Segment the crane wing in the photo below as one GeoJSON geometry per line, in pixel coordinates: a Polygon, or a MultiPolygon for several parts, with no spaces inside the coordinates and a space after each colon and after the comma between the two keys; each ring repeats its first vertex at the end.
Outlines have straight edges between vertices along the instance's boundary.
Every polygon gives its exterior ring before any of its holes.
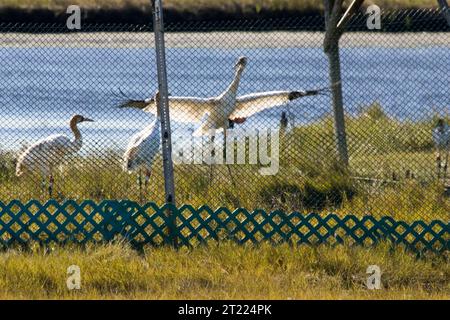
{"type": "MultiPolygon", "coordinates": [[[[215,99],[208,98],[188,97],[177,97],[169,97],[169,107],[171,119],[180,122],[197,122],[201,120],[205,113],[209,111],[215,104],[215,99]]],[[[157,110],[155,101],[152,97],[151,99],[141,100],[127,100],[120,104],[119,107],[124,108],[135,108],[157,115],[157,110]]]]}
{"type": "Polygon", "coordinates": [[[47,153],[58,152],[62,150],[68,149],[69,150],[72,145],[71,141],[67,136],[63,135],[52,135],[48,137],[40,140],[35,143],[29,147],[30,150],[33,149],[39,150],[43,153],[47,153]]]}
{"type": "Polygon", "coordinates": [[[21,173],[23,168],[26,167],[32,170],[37,169],[48,172],[51,166],[60,163],[64,156],[71,154],[78,151],[78,146],[81,147],[81,144],[74,144],[67,136],[61,135],[53,135],[51,136],[40,140],[28,147],[23,153],[19,155],[17,165],[19,174],[21,173]]]}
{"type": "Polygon", "coordinates": [[[151,104],[152,99],[142,100],[134,100],[130,99],[123,102],[118,106],[121,108],[131,108],[142,109],[146,108],[149,104],[151,104]]]}
{"type": "Polygon", "coordinates": [[[291,101],[302,97],[318,95],[324,93],[327,89],[318,89],[320,90],[298,91],[278,91],[255,93],[242,96],[237,98],[236,103],[236,107],[234,111],[230,116],[231,119],[236,118],[246,118],[251,116],[264,110],[285,104],[291,101]]]}

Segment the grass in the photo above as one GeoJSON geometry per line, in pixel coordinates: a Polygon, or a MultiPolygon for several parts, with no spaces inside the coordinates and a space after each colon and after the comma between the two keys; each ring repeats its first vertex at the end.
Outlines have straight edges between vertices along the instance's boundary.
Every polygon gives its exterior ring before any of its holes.
{"type": "MultiPolygon", "coordinates": [[[[288,212],[296,210],[302,213],[316,212],[326,214],[332,211],[340,215],[354,214],[358,216],[371,215],[375,217],[388,216],[407,221],[422,219],[428,221],[435,219],[449,220],[450,200],[444,193],[444,185],[436,179],[434,149],[430,132],[436,119],[430,119],[417,122],[403,122],[387,117],[377,103],[362,109],[358,115],[346,118],[350,153],[350,167],[348,171],[340,169],[334,158],[333,122],[330,117],[295,129],[281,140],[280,153],[280,168],[278,174],[273,176],[261,176],[257,166],[242,165],[232,166],[234,185],[225,166],[214,166],[214,179],[210,180],[210,167],[206,165],[175,165],[176,196],[178,204],[188,203],[197,206],[207,204],[212,207],[226,206],[230,208],[245,207],[249,209],[260,208],[267,210],[281,209],[288,212]],[[359,178],[372,178],[368,181],[359,178]]],[[[62,171],[58,171],[55,178],[55,195],[56,200],[73,199],[78,200],[129,199],[139,201],[139,191],[136,175],[124,173],[121,168],[121,154],[115,150],[67,160],[62,171]]],[[[16,153],[10,152],[0,152],[0,199],[5,202],[15,199],[26,201],[31,199],[48,200],[47,192],[41,188],[39,180],[17,178],[14,174],[16,153]]],[[[145,200],[162,203],[164,186],[161,159],[157,159],[149,188],[145,193],[145,200]]]]}
{"type": "MultiPolygon", "coordinates": [[[[238,1],[220,0],[165,0],[164,5],[168,8],[172,8],[181,12],[186,11],[195,13],[201,10],[221,10],[227,12],[241,11],[242,12],[248,11],[275,10],[297,10],[301,11],[314,10],[323,10],[323,6],[322,1],[312,0],[242,0],[238,1]]],[[[84,0],[22,0],[19,2],[15,0],[0,0],[0,7],[4,7],[30,9],[40,9],[44,8],[56,11],[64,11],[70,5],[79,5],[83,8],[88,9],[120,9],[133,7],[144,10],[149,8],[149,0],[96,0],[92,1],[84,0]]],[[[437,7],[436,1],[430,0],[378,0],[376,1],[367,1],[367,4],[375,3],[382,8],[390,9],[409,8],[437,7]]]]}
{"type": "Polygon", "coordinates": [[[432,255],[419,259],[413,254],[399,249],[393,250],[383,245],[370,249],[355,247],[295,247],[284,245],[239,246],[231,243],[214,243],[191,250],[183,249],[177,251],[167,247],[147,249],[144,253],[139,254],[123,243],[115,243],[102,246],[74,247],[57,247],[45,250],[36,246],[24,252],[14,248],[0,253],[0,299],[236,299],[450,299],[450,266],[447,256],[432,255]],[[81,271],[81,290],[69,291],[66,286],[67,267],[74,264],[79,266],[81,271]],[[382,290],[368,290],[366,286],[368,265],[378,265],[381,270],[382,290]]]}
{"type": "MultiPolygon", "coordinates": [[[[105,245],[41,247],[32,243],[26,248],[11,248],[0,251],[0,299],[306,299],[450,299],[450,268],[448,252],[438,255],[430,253],[419,258],[414,253],[382,244],[372,248],[345,246],[330,247],[325,245],[316,247],[261,244],[257,246],[214,242],[192,249],[183,248],[177,251],[169,247],[145,248],[143,252],[134,251],[122,240],[105,245]],[[382,272],[382,290],[368,290],[365,286],[368,265],[378,265],[382,272]],[[74,264],[81,267],[82,290],[69,291],[66,287],[67,267],[74,264]]],[[[377,103],[362,109],[358,115],[346,117],[351,158],[349,171],[339,168],[334,158],[333,126],[330,117],[296,128],[281,140],[279,175],[262,177],[254,166],[237,166],[232,169],[238,188],[234,187],[225,167],[216,167],[214,181],[209,181],[210,166],[175,165],[178,204],[185,203],[200,205],[273,209],[298,210],[303,213],[315,211],[325,214],[331,211],[343,216],[348,214],[381,216],[388,215],[408,221],[418,219],[429,220],[436,219],[449,220],[450,200],[443,193],[443,185],[435,180],[431,132],[435,118],[415,122],[399,121],[386,115],[377,103]],[[380,180],[368,182],[354,177],[372,177],[380,180]],[[407,170],[414,178],[404,177],[407,170]]],[[[121,172],[119,152],[109,151],[71,159],[56,176],[57,199],[134,199],[140,199],[135,176],[121,172]]],[[[49,199],[37,181],[14,177],[16,153],[0,151],[0,199],[5,202],[12,200],[49,199]]],[[[164,186],[161,172],[162,160],[158,158],[146,199],[161,203],[164,186]]]]}

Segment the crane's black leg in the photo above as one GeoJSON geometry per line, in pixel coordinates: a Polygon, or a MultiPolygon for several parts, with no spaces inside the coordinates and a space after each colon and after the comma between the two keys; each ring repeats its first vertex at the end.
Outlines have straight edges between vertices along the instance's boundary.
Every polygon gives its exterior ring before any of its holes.
{"type": "Polygon", "coordinates": [[[43,195],[45,190],[46,184],[46,178],[44,177],[42,177],[41,184],[41,192],[43,195]]]}
{"type": "Polygon", "coordinates": [[[139,199],[141,203],[143,201],[142,186],[142,169],[139,169],[138,183],[139,185],[139,199]]]}
{"type": "Polygon", "coordinates": [[[146,191],[147,189],[149,184],[150,176],[151,178],[151,173],[152,173],[150,169],[145,169],[145,174],[144,187],[146,191]]]}
{"type": "Polygon", "coordinates": [[[49,193],[49,197],[52,198],[53,188],[54,183],[54,179],[53,174],[50,174],[49,181],[48,191],[49,193]]]}
{"type": "Polygon", "coordinates": [[[438,180],[440,179],[441,163],[441,157],[440,150],[438,150],[437,153],[436,158],[436,162],[437,176],[438,180]]]}
{"type": "Polygon", "coordinates": [[[209,145],[211,148],[211,152],[210,157],[211,155],[210,172],[210,176],[209,181],[210,179],[210,184],[211,186],[214,176],[213,178],[214,172],[214,165],[212,162],[212,161],[215,156],[215,151],[214,147],[215,135],[212,135],[210,139],[209,145]]]}
{"type": "Polygon", "coordinates": [[[444,166],[444,175],[443,180],[444,184],[446,184],[447,176],[448,163],[449,151],[447,145],[446,148],[445,153],[446,151],[444,166]]]}
{"type": "MultiPolygon", "coordinates": [[[[232,174],[231,167],[229,164],[226,164],[230,178],[232,184],[234,189],[237,190],[237,187],[232,174]]],[[[227,136],[227,132],[225,128],[224,131],[224,137],[223,148],[225,163],[226,161],[226,150],[227,136]]]]}

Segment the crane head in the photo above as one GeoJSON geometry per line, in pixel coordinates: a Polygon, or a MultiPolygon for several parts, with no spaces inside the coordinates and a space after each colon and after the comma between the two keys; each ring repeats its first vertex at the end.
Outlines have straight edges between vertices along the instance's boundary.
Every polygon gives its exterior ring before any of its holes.
{"type": "Polygon", "coordinates": [[[94,120],[87,118],[81,115],[74,115],[71,120],[71,122],[77,123],[86,122],[93,122],[94,120]]]}
{"type": "Polygon", "coordinates": [[[246,66],[247,62],[247,57],[243,56],[239,58],[235,66],[236,68],[240,68],[240,67],[242,68],[246,66]]]}

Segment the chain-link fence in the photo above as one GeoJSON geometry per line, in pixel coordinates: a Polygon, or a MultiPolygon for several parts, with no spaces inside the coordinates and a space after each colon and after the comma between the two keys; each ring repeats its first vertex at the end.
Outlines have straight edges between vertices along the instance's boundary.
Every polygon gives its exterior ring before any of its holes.
{"type": "MultiPolygon", "coordinates": [[[[290,211],[385,216],[403,219],[449,219],[450,203],[445,189],[450,175],[447,171],[450,112],[450,38],[445,18],[436,10],[381,13],[381,30],[368,30],[365,15],[354,17],[341,41],[341,64],[349,163],[347,168],[342,166],[337,158],[327,59],[323,49],[323,21],[297,19],[253,21],[193,22],[166,26],[166,49],[177,203],[290,211]],[[434,32],[407,32],[421,29],[434,32]]],[[[0,101],[2,108],[0,131],[0,200],[10,200],[119,199],[164,203],[164,184],[155,98],[158,86],[155,62],[154,37],[151,26],[82,25],[81,32],[70,32],[61,25],[1,25],[0,101]]]]}

